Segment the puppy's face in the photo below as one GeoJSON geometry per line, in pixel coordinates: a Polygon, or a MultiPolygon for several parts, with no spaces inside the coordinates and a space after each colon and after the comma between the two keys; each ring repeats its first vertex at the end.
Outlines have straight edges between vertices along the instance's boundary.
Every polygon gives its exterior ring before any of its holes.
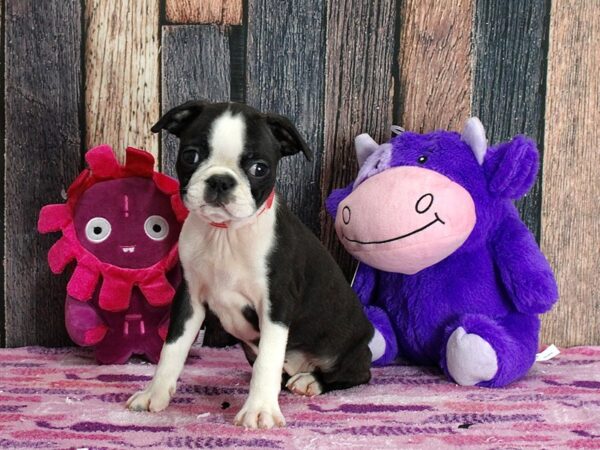
{"type": "Polygon", "coordinates": [[[180,137],[180,147],[176,167],[181,186],[183,201],[189,210],[210,222],[233,222],[245,220],[257,213],[275,186],[277,165],[280,158],[302,151],[310,160],[310,150],[293,125],[284,117],[272,114],[263,114],[245,105],[234,103],[224,103],[188,102],[167,112],[151,130],[155,132],[164,129],[180,137]]]}

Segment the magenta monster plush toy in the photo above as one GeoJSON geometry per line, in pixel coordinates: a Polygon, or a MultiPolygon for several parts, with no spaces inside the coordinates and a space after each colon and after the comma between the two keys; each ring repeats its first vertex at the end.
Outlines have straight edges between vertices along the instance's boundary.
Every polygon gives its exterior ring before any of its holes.
{"type": "Polygon", "coordinates": [[[355,144],[360,167],[357,179],[348,187],[333,192],[327,200],[328,211],[335,217],[336,231],[345,248],[361,262],[355,278],[354,287],[377,331],[371,346],[376,364],[387,364],[398,358],[429,365],[439,365],[451,379],[462,385],[503,386],[524,375],[533,363],[538,346],[539,314],[549,310],[559,295],[551,268],[539,249],[533,236],[520,219],[512,201],[524,195],[535,181],[538,168],[538,154],[533,141],[519,135],[511,141],[488,148],[483,127],[477,118],[470,118],[462,133],[439,131],[423,134],[403,132],[386,144],[378,145],[367,135],[358,136],[355,144]]]}
{"type": "Polygon", "coordinates": [[[110,146],[99,146],[85,153],[89,168],[83,171],[68,189],[66,204],[46,205],[40,212],[38,228],[41,233],[62,231],[63,237],[49,250],[48,259],[51,270],[59,274],[74,259],[77,264],[68,284],[65,311],[66,326],[70,336],[77,345],[95,346],[96,360],[105,364],[126,362],[132,354],[145,355],[151,362],[157,362],[168,327],[170,305],[181,279],[181,270],[178,263],[177,242],[181,226],[187,212],[180,199],[178,181],[154,171],[154,158],[150,153],[132,148],[126,148],[126,165],[119,165],[110,146]]]}

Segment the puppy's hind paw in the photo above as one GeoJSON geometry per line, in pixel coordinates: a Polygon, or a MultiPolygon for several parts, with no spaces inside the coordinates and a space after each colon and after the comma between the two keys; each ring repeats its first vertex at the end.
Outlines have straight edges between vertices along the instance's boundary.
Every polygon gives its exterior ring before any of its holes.
{"type": "Polygon", "coordinates": [[[322,387],[319,381],[315,377],[312,373],[297,373],[287,381],[286,386],[292,393],[299,395],[311,397],[318,395],[322,393],[322,387]]]}

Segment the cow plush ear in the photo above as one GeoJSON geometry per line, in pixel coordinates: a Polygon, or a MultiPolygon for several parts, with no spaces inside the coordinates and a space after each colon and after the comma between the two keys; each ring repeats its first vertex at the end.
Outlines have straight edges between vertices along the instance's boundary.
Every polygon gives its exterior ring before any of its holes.
{"type": "Polygon", "coordinates": [[[280,145],[280,149],[282,156],[289,156],[297,153],[301,151],[305,156],[307,160],[312,161],[313,155],[311,150],[296,128],[288,118],[274,113],[269,113],[263,115],[273,135],[280,145]]]}
{"type": "Polygon", "coordinates": [[[355,146],[357,159],[359,167],[362,167],[367,158],[377,150],[379,146],[369,134],[365,133],[358,135],[355,139],[355,146]]]}
{"type": "Polygon", "coordinates": [[[530,139],[524,136],[517,136],[508,142],[503,143],[489,150],[488,155],[484,163],[484,172],[488,181],[488,188],[491,194],[498,197],[513,199],[518,199],[525,195],[533,185],[537,175],[539,164],[539,156],[535,143],[530,139]]]}
{"type": "Polygon", "coordinates": [[[161,117],[157,123],[152,126],[151,131],[155,134],[163,129],[174,135],[179,137],[180,133],[196,118],[201,114],[203,110],[209,103],[201,100],[199,101],[190,101],[173,108],[161,117]]]}

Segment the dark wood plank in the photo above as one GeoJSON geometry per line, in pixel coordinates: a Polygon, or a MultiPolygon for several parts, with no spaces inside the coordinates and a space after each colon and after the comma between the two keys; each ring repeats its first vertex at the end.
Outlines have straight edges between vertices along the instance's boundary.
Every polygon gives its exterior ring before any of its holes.
{"type": "Polygon", "coordinates": [[[172,23],[182,23],[186,24],[199,23],[214,23],[228,25],[238,25],[242,23],[243,0],[166,0],[166,16],[168,21],[172,23]]]}
{"type": "Polygon", "coordinates": [[[247,103],[262,111],[283,114],[292,120],[314,151],[316,157],[310,163],[300,154],[285,159],[280,163],[278,189],[294,212],[315,234],[319,234],[319,213],[322,208],[322,201],[319,183],[323,148],[323,112],[324,66],[325,0],[292,0],[285,2],[274,0],[248,0],[247,79],[247,103]]]}
{"type": "Polygon", "coordinates": [[[246,31],[244,26],[232,26],[228,28],[230,59],[230,97],[231,101],[240,102],[244,103],[246,98],[246,31]]]}
{"type": "Polygon", "coordinates": [[[401,4],[399,63],[399,111],[395,116],[405,129],[417,132],[426,132],[436,129],[460,130],[471,112],[471,36],[474,2],[470,0],[405,0],[401,4]]]}
{"type": "MultiPolygon", "coordinates": [[[[550,9],[550,0],[533,0],[525,2],[500,2],[493,0],[477,0],[474,33],[474,48],[475,56],[473,102],[473,114],[479,117],[485,126],[489,142],[494,143],[509,139],[517,134],[525,134],[536,140],[542,157],[543,149],[546,60],[547,43],[550,9]]],[[[517,203],[523,219],[539,241],[541,202],[541,170],[538,180],[529,194],[517,203]]]]}
{"type": "MultiPolygon", "coordinates": [[[[4,223],[5,218],[4,185],[5,161],[5,132],[4,109],[4,76],[0,76],[0,91],[2,94],[2,100],[0,103],[0,147],[1,151],[0,162],[0,173],[2,177],[2,182],[0,185],[0,222],[4,223]]],[[[5,327],[5,292],[4,279],[5,273],[4,268],[4,264],[0,264],[0,280],[2,280],[2,285],[0,288],[0,348],[5,347],[6,338],[5,327]]],[[[5,74],[4,55],[4,34],[5,30],[4,23],[4,0],[0,0],[0,74],[5,74]]],[[[5,238],[5,231],[3,226],[0,232],[0,253],[3,262],[5,255],[5,248],[4,244],[5,238]]]]}
{"type": "Polygon", "coordinates": [[[85,5],[86,39],[85,57],[86,143],[88,148],[101,144],[110,144],[123,162],[127,145],[142,148],[158,157],[158,138],[150,132],[150,128],[160,110],[159,103],[159,2],[154,0],[120,1],[86,0],[85,5]]]}
{"type": "Polygon", "coordinates": [[[5,175],[6,239],[6,346],[39,345],[61,345],[69,342],[65,331],[63,306],[65,298],[67,276],[57,277],[51,274],[47,262],[47,252],[57,236],[40,236],[36,230],[38,212],[45,204],[62,202],[61,190],[70,184],[79,171],[81,162],[81,143],[80,120],[82,103],[81,48],[81,2],[63,0],[22,0],[7,2],[5,29],[5,83],[6,171],[5,175]]]}
{"type": "MultiPolygon", "coordinates": [[[[396,0],[377,0],[370,2],[355,0],[341,2],[330,0],[328,4],[326,47],[326,69],[324,103],[324,149],[321,184],[323,198],[327,197],[333,189],[345,186],[355,178],[358,171],[353,142],[356,135],[367,131],[378,143],[389,139],[392,119],[394,94],[393,68],[394,64],[396,0]]],[[[321,217],[321,238],[350,279],[352,274],[353,260],[342,247],[333,227],[333,220],[323,211],[321,217]]]]}
{"type": "MultiPolygon", "coordinates": [[[[188,100],[205,99],[212,101],[228,101],[230,97],[230,64],[229,41],[228,35],[216,25],[201,25],[197,26],[163,26],[162,43],[162,113],[188,100]]],[[[175,137],[163,133],[161,158],[163,171],[174,176],[178,144],[175,137]]]]}
{"type": "Polygon", "coordinates": [[[600,162],[600,152],[597,147],[600,142],[600,71],[600,1],[563,0],[559,2],[553,2],[550,21],[550,33],[545,120],[545,158],[542,187],[542,247],[556,272],[561,298],[552,312],[544,317],[542,342],[555,342],[562,346],[589,344],[600,345],[600,278],[597,271],[600,266],[600,180],[598,173],[600,162]]]}

